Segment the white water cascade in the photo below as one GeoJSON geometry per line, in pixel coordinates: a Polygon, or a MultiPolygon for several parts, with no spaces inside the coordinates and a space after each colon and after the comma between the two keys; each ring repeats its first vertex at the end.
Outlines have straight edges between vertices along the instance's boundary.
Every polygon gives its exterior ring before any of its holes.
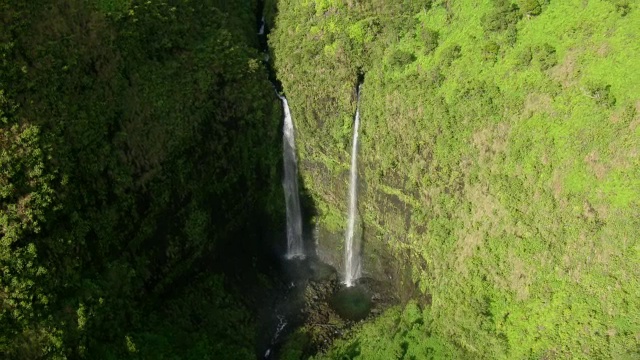
{"type": "Polygon", "coordinates": [[[285,195],[287,223],[287,250],[286,259],[299,258],[304,258],[304,252],[302,232],[302,224],[301,211],[298,188],[298,176],[297,161],[295,151],[295,139],[293,122],[286,97],[278,95],[282,102],[284,111],[283,146],[283,150],[284,170],[285,174],[283,182],[283,186],[285,195]]]}
{"type": "Polygon", "coordinates": [[[261,24],[259,30],[257,34],[260,35],[264,35],[265,29],[265,18],[263,15],[261,19],[261,24]]]}
{"type": "Polygon", "coordinates": [[[358,216],[357,207],[357,182],[358,178],[357,169],[357,156],[358,148],[359,126],[360,119],[359,108],[361,86],[359,86],[357,92],[357,101],[352,144],[350,179],[348,218],[348,223],[345,246],[345,278],[344,282],[347,287],[353,286],[355,281],[361,276],[360,243],[361,233],[357,227],[357,220],[358,216]]]}

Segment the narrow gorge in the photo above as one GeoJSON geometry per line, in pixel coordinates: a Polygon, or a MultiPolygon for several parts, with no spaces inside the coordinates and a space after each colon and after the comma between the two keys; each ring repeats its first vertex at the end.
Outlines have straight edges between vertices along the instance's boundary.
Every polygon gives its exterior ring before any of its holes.
{"type": "Polygon", "coordinates": [[[6,0],[0,4],[0,358],[11,360],[54,359],[239,359],[283,360],[360,359],[636,359],[640,357],[640,85],[640,3],[630,0],[486,0],[481,2],[438,0],[199,0],[6,0]]]}
{"type": "MultiPolygon", "coordinates": [[[[290,356],[288,347],[293,345],[300,356],[308,356],[327,346],[330,341],[347,330],[357,321],[368,316],[372,307],[371,296],[378,296],[377,311],[381,311],[392,298],[374,292],[381,288],[379,282],[377,286],[364,285],[351,289],[360,276],[359,250],[361,231],[356,228],[361,224],[357,218],[357,162],[359,111],[355,109],[350,190],[345,200],[351,203],[345,235],[344,274],[340,275],[334,267],[317,256],[316,248],[320,241],[316,224],[303,220],[304,214],[300,202],[296,148],[295,124],[290,111],[289,104],[280,81],[274,75],[266,39],[271,29],[264,16],[258,11],[260,20],[257,33],[264,55],[263,63],[269,73],[277,96],[282,101],[283,119],[283,185],[286,208],[286,249],[282,264],[283,288],[274,291],[270,300],[275,306],[266,317],[267,340],[259,351],[264,359],[275,359],[290,356]],[[302,336],[299,329],[320,328],[302,336]],[[303,221],[309,229],[303,230],[303,221]],[[339,276],[346,280],[338,281],[339,276]]],[[[356,97],[360,98],[360,84],[356,90],[356,97]]],[[[329,251],[339,253],[338,247],[329,251]]],[[[305,209],[310,213],[314,209],[305,209]]]]}

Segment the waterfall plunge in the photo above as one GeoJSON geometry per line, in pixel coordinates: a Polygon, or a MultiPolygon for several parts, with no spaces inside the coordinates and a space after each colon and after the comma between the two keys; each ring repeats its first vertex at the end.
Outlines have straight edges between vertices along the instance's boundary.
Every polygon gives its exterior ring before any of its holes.
{"type": "Polygon", "coordinates": [[[358,178],[357,169],[357,158],[360,116],[359,113],[359,107],[361,86],[359,86],[357,92],[357,102],[352,144],[350,179],[349,202],[348,225],[346,237],[345,250],[345,278],[344,282],[347,287],[353,286],[355,281],[361,276],[360,241],[361,235],[357,228],[357,220],[358,216],[357,209],[357,182],[358,178]]]}
{"type": "Polygon", "coordinates": [[[302,226],[301,211],[298,188],[298,178],[297,161],[295,151],[295,146],[294,127],[288,103],[285,97],[278,95],[282,102],[284,111],[283,148],[284,170],[285,174],[283,182],[283,186],[285,195],[287,223],[287,250],[286,259],[299,258],[304,258],[304,250],[302,238],[302,226]]]}

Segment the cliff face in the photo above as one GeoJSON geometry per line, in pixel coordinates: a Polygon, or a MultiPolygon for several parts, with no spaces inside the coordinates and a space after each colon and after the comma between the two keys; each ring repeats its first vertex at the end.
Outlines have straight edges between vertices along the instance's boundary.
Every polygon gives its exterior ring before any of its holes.
{"type": "Polygon", "coordinates": [[[289,99],[298,133],[301,174],[319,212],[319,247],[324,257],[341,267],[343,233],[346,225],[349,160],[357,78],[364,73],[361,104],[360,191],[359,208],[364,228],[364,272],[374,277],[390,279],[401,289],[418,289],[431,317],[433,333],[451,341],[457,349],[487,358],[590,356],[636,352],[639,304],[636,294],[638,243],[633,235],[640,227],[640,156],[640,91],[638,33],[633,27],[640,19],[640,9],[630,2],[602,1],[583,2],[491,1],[478,6],[447,1],[399,2],[280,1],[270,42],[278,75],[289,99]],[[582,345],[578,338],[589,339],[589,345],[582,345]]]}

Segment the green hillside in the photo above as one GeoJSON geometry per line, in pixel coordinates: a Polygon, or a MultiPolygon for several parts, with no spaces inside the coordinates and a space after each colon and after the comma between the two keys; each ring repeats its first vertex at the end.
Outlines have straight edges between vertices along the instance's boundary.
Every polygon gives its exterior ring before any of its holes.
{"type": "Polygon", "coordinates": [[[0,359],[317,359],[640,359],[640,2],[634,0],[140,0],[3,0],[0,4],[0,359]],[[285,259],[287,213],[283,188],[283,109],[273,87],[288,99],[295,129],[302,221],[306,259],[285,259]],[[351,290],[341,284],[354,118],[359,82],[361,86],[358,208],[354,235],[363,234],[363,276],[351,290]],[[264,14],[265,34],[257,34],[264,14]]]}
{"type": "Polygon", "coordinates": [[[278,2],[275,28],[270,37],[277,73],[288,95],[297,127],[302,175],[320,210],[319,224],[338,233],[344,229],[351,135],[358,73],[365,74],[362,89],[360,167],[361,186],[360,211],[365,227],[365,271],[386,256],[394,259],[395,281],[405,288],[418,287],[421,294],[406,309],[393,309],[374,322],[362,326],[320,358],[407,359],[443,358],[534,359],[630,359],[640,357],[640,63],[640,4],[626,0],[421,1],[323,1],[285,0],[278,2]],[[409,270],[410,280],[398,275],[409,270]]]}

